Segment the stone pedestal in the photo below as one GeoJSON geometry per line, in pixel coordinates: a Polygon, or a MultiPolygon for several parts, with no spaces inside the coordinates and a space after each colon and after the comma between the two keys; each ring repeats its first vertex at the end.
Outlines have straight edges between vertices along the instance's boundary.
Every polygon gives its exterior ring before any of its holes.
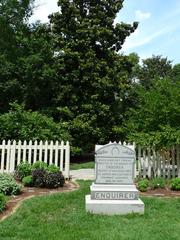
{"type": "Polygon", "coordinates": [[[86,211],[94,214],[98,214],[115,215],[122,215],[132,213],[136,213],[143,214],[144,212],[144,204],[140,199],[136,200],[92,200],[90,195],[86,195],[86,211]]]}
{"type": "Polygon", "coordinates": [[[95,184],[93,183],[90,188],[91,190],[91,195],[86,195],[86,211],[92,213],[96,214],[119,215],[127,214],[132,213],[138,213],[143,214],[144,212],[144,204],[139,198],[139,193],[135,185],[103,185],[95,184]]]}

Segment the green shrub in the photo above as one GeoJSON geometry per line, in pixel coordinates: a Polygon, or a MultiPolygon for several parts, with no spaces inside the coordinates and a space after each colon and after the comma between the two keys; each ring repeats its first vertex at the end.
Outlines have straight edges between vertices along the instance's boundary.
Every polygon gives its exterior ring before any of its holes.
{"type": "Polygon", "coordinates": [[[163,178],[159,178],[161,177],[157,178],[153,178],[150,183],[150,185],[152,189],[161,188],[165,188],[166,180],[163,178]]]}
{"type": "Polygon", "coordinates": [[[10,175],[5,173],[4,174],[0,174],[0,193],[3,193],[5,195],[16,195],[20,193],[21,191],[22,186],[16,183],[15,179],[10,175]]]}
{"type": "Polygon", "coordinates": [[[32,171],[32,175],[33,185],[36,187],[45,187],[46,176],[47,172],[45,169],[35,169],[33,170],[32,171]]]}
{"type": "Polygon", "coordinates": [[[25,140],[31,139],[32,141],[37,140],[43,140],[41,141],[50,140],[57,140],[70,141],[71,139],[68,129],[68,125],[66,123],[62,122],[57,123],[51,118],[45,115],[41,114],[37,112],[27,111],[25,110],[24,106],[20,105],[16,103],[12,103],[11,106],[11,110],[7,113],[1,114],[0,117],[0,139],[4,139],[6,140],[11,139],[20,140],[18,139],[25,140]]]}
{"type": "Polygon", "coordinates": [[[180,178],[178,177],[171,180],[171,189],[173,190],[180,191],[180,178]]]}
{"type": "Polygon", "coordinates": [[[0,193],[0,212],[1,212],[5,209],[6,201],[5,197],[3,193],[0,193]]]}
{"type": "Polygon", "coordinates": [[[21,180],[25,177],[31,175],[32,168],[30,164],[26,161],[27,162],[22,162],[17,166],[16,171],[16,176],[21,180]]]}
{"type": "Polygon", "coordinates": [[[52,188],[63,187],[65,182],[65,181],[64,177],[60,171],[59,172],[53,173],[49,173],[46,175],[45,186],[48,188],[52,188]]]}
{"type": "Polygon", "coordinates": [[[33,179],[31,175],[29,176],[27,176],[22,179],[22,181],[25,187],[26,186],[32,187],[33,185],[33,179]]]}
{"type": "Polygon", "coordinates": [[[42,169],[47,170],[48,166],[47,163],[46,163],[42,161],[39,161],[35,162],[32,166],[32,170],[38,169],[42,169]]]}
{"type": "Polygon", "coordinates": [[[138,184],[138,189],[142,192],[146,192],[149,185],[149,181],[147,179],[143,179],[139,181],[138,184]]]}
{"type": "Polygon", "coordinates": [[[47,171],[50,173],[55,173],[59,172],[59,168],[53,164],[52,164],[47,167],[47,171]]]}

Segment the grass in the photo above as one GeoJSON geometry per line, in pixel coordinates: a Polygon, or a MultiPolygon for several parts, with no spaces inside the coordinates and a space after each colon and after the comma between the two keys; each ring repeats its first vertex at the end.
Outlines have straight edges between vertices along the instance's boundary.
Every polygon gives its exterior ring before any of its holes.
{"type": "Polygon", "coordinates": [[[93,161],[89,162],[83,163],[73,163],[70,165],[70,169],[73,170],[84,169],[88,169],[89,168],[94,169],[95,165],[93,161]]]}
{"type": "Polygon", "coordinates": [[[124,216],[113,216],[93,215],[85,212],[85,196],[89,191],[90,181],[80,181],[81,188],[78,190],[73,192],[56,194],[47,196],[38,197],[25,201],[22,206],[18,209],[16,213],[4,221],[0,223],[0,239],[5,240],[42,240],[46,239],[51,240],[104,240],[137,240],[141,239],[146,240],[180,240],[180,198],[168,199],[146,197],[142,198],[145,204],[145,215],[131,214],[124,216]]]}

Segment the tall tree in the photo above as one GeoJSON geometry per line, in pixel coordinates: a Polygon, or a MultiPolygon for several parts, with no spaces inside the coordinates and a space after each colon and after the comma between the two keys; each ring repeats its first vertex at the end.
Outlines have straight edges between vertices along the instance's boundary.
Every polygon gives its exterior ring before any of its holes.
{"type": "Polygon", "coordinates": [[[180,143],[180,128],[179,124],[180,114],[180,95],[179,90],[180,86],[180,82],[175,82],[167,78],[165,79],[158,79],[155,81],[153,81],[151,88],[147,91],[144,87],[140,86],[137,91],[139,101],[136,108],[128,110],[126,122],[124,120],[125,131],[131,140],[135,140],[137,144],[138,143],[146,145],[152,144],[158,146],[163,147],[167,146],[171,144],[180,143]]]}
{"type": "Polygon", "coordinates": [[[172,71],[171,78],[172,76],[173,81],[178,82],[180,82],[180,63],[179,63],[175,65],[174,64],[172,71]]]}
{"type": "Polygon", "coordinates": [[[171,61],[168,60],[168,59],[161,56],[156,56],[154,55],[150,58],[145,59],[142,61],[142,65],[139,65],[139,67],[136,72],[137,77],[140,81],[141,84],[148,89],[152,86],[153,79],[154,80],[161,79],[167,77],[168,77],[171,75],[172,67],[171,61]]]}
{"type": "Polygon", "coordinates": [[[58,4],[60,11],[50,16],[50,21],[55,40],[55,50],[57,54],[58,73],[60,80],[57,84],[57,90],[56,94],[55,105],[59,106],[56,117],[68,121],[72,135],[76,141],[76,145],[82,147],[85,143],[88,149],[96,143],[103,143],[109,140],[115,140],[116,136],[114,129],[122,123],[122,112],[120,112],[125,91],[128,84],[127,77],[127,72],[130,71],[132,66],[126,57],[117,54],[125,40],[137,27],[136,21],[132,25],[121,22],[114,25],[116,14],[120,11],[123,6],[123,0],[118,1],[110,0],[59,0],[58,4]],[[91,146],[87,146],[88,141],[91,146]]]}
{"type": "Polygon", "coordinates": [[[9,101],[20,100],[22,96],[21,88],[22,82],[20,81],[21,77],[18,72],[20,67],[18,61],[19,57],[21,56],[22,48],[21,40],[24,35],[28,29],[29,25],[27,20],[30,15],[31,14],[34,0],[1,0],[0,5],[0,94],[0,112],[4,112],[8,110],[9,101]]]}

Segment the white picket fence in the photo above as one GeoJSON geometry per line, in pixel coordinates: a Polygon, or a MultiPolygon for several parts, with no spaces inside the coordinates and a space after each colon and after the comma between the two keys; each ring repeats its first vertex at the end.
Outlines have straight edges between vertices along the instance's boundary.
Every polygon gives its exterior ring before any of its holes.
{"type": "Polygon", "coordinates": [[[149,177],[147,178],[158,177],[168,178],[168,179],[176,177],[180,177],[180,145],[177,145],[172,147],[168,150],[164,150],[162,149],[157,151],[151,147],[145,147],[137,146],[136,149],[136,163],[137,175],[144,178],[149,177]]]}
{"type": "Polygon", "coordinates": [[[29,141],[30,142],[24,141],[25,142],[19,141],[17,142],[8,140],[7,143],[4,139],[0,145],[0,172],[13,173],[15,170],[17,165],[21,162],[27,161],[31,164],[32,164],[38,161],[42,161],[48,164],[54,164],[62,171],[65,178],[69,178],[70,164],[70,146],[68,140],[65,144],[63,141],[59,142],[58,141],[54,142],[52,141],[48,142],[48,141],[43,142],[43,141],[37,142],[39,141],[33,141],[35,142],[29,141]]]}

